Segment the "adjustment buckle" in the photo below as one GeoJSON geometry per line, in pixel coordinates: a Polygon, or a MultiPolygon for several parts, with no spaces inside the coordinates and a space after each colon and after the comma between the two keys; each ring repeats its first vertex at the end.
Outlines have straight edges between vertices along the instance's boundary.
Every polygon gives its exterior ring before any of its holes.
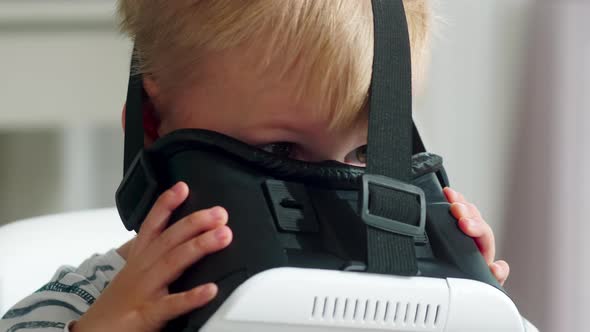
{"type": "Polygon", "coordinates": [[[425,195],[422,189],[416,186],[405,183],[398,180],[383,176],[370,174],[364,174],[362,177],[362,197],[360,211],[362,220],[368,225],[383,230],[398,234],[419,238],[424,236],[426,217],[426,208],[425,195]],[[414,196],[419,203],[420,215],[418,225],[409,224],[402,221],[387,218],[373,214],[369,211],[370,185],[377,186],[414,196]]]}

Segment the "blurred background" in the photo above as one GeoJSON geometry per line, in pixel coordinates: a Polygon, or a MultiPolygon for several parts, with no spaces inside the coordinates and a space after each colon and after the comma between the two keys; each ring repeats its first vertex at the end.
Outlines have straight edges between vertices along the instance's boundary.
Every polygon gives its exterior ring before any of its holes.
{"type": "MultiPolygon", "coordinates": [[[[438,19],[428,86],[416,101],[416,119],[429,149],[443,156],[454,188],[478,206],[495,231],[499,258],[508,260],[513,270],[506,287],[524,315],[543,331],[587,331],[585,312],[590,311],[590,273],[588,236],[590,229],[584,201],[590,196],[590,178],[586,170],[590,167],[590,96],[590,43],[588,39],[590,7],[587,1],[563,0],[446,0],[436,2],[438,19]]],[[[0,0],[0,224],[37,215],[93,208],[114,206],[114,193],[121,178],[123,145],[119,116],[125,97],[131,43],[117,33],[113,0],[80,1],[46,0],[0,0]]]]}

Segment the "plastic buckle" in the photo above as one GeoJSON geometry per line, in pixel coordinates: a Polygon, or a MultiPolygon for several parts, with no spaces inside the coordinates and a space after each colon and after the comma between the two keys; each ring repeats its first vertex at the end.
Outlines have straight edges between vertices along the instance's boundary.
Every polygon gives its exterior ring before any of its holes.
{"type": "Polygon", "coordinates": [[[425,195],[422,189],[416,186],[412,185],[384,176],[369,174],[362,175],[362,188],[361,217],[365,224],[387,231],[398,234],[416,237],[420,237],[424,235],[426,218],[426,210],[425,195]],[[420,206],[420,218],[417,226],[372,214],[369,210],[369,185],[378,186],[414,196],[418,199],[420,206]]]}

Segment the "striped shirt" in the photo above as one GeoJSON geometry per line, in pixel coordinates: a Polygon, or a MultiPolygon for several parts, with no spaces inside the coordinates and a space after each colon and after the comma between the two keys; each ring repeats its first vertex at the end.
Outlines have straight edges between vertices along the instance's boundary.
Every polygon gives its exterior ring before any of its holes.
{"type": "Polygon", "coordinates": [[[38,290],[15,305],[0,320],[0,332],[38,332],[69,331],[69,325],[80,317],[91,306],[113,278],[125,266],[125,261],[114,249],[103,255],[95,255],[86,260],[77,268],[66,266],[61,267],[49,282],[38,290]]]}

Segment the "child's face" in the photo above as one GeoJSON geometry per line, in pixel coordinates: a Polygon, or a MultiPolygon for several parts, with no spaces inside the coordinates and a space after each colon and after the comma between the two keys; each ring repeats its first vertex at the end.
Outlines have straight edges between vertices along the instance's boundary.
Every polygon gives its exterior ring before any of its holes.
{"type": "Polygon", "coordinates": [[[327,112],[318,111],[313,100],[298,101],[292,92],[297,81],[297,74],[295,70],[279,81],[270,71],[262,75],[250,66],[243,55],[234,53],[221,55],[207,60],[199,74],[200,82],[169,95],[161,94],[155,81],[146,80],[146,90],[155,104],[160,122],[158,129],[159,137],[177,129],[194,128],[213,130],[238,139],[251,145],[260,146],[270,151],[305,161],[314,161],[334,160],[362,166],[367,136],[367,122],[359,123],[352,129],[344,130],[329,130],[330,119],[327,112]]]}

